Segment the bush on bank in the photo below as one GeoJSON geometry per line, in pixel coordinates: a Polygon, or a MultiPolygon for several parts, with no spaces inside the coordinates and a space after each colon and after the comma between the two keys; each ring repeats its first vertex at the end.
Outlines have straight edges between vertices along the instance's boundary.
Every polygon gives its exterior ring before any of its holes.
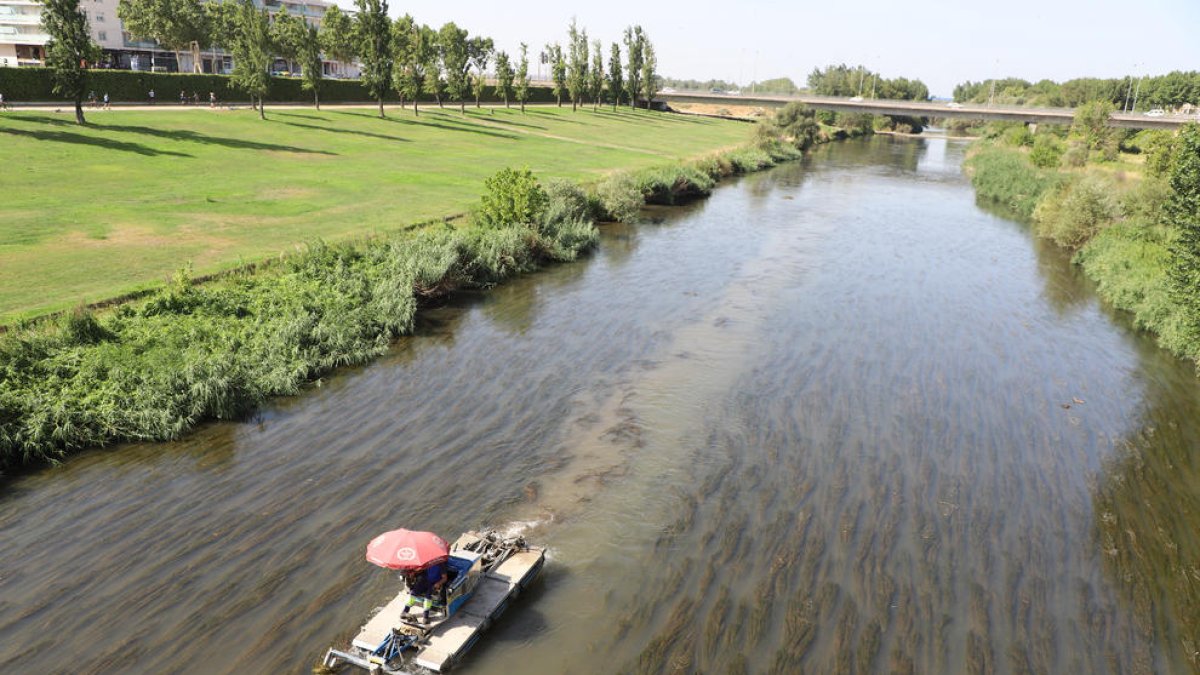
{"type": "MultiPolygon", "coordinates": [[[[1136,141],[1148,158],[1139,177],[1086,164],[1079,168],[1054,171],[1033,166],[1039,138],[1029,154],[985,142],[975,147],[968,165],[978,196],[1012,208],[1019,215],[1033,221],[1034,232],[1076,252],[1074,259],[1097,284],[1099,295],[1114,306],[1131,313],[1135,327],[1155,332],[1161,345],[1179,355],[1200,362],[1200,286],[1200,263],[1200,235],[1190,245],[1182,234],[1189,229],[1200,232],[1200,200],[1193,198],[1200,190],[1200,127],[1188,124],[1178,137],[1142,133],[1136,141]]],[[[1084,162],[1090,153],[1081,141],[1071,150],[1079,150],[1084,162]]],[[[1064,155],[1063,164],[1073,166],[1064,155]]]]}

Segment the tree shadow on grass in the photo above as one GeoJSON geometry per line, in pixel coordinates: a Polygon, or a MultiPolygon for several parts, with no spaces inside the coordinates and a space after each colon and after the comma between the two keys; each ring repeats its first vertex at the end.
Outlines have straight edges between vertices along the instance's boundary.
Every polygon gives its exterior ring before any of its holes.
{"type": "MultiPolygon", "coordinates": [[[[413,141],[402,137],[356,130],[322,126],[293,121],[278,120],[283,124],[300,128],[337,133],[356,135],[375,139],[408,143],[413,141]]],[[[274,118],[288,115],[279,113],[275,113],[274,118]]],[[[307,117],[301,117],[307,119],[307,117]]]]}
{"type": "Polygon", "coordinates": [[[539,125],[519,122],[514,119],[510,119],[505,116],[494,117],[483,113],[475,113],[479,118],[486,121],[501,124],[517,127],[528,128],[546,131],[547,127],[539,125]]]}
{"type": "Polygon", "coordinates": [[[335,156],[339,153],[322,150],[317,150],[293,146],[260,142],[237,138],[230,138],[208,135],[189,130],[179,129],[159,129],[151,127],[115,124],[117,125],[94,125],[95,128],[110,131],[134,133],[142,134],[170,140],[194,142],[203,144],[216,145],[229,148],[272,151],[335,156]]]}
{"type": "Polygon", "coordinates": [[[581,121],[573,119],[561,114],[549,113],[533,108],[528,108],[528,114],[548,119],[552,119],[563,122],[578,124],[584,124],[581,121]]]}
{"type": "MultiPolygon", "coordinates": [[[[520,136],[499,131],[491,130],[487,127],[464,120],[458,120],[446,114],[440,114],[436,112],[426,112],[424,117],[418,117],[414,119],[403,119],[392,117],[383,118],[383,121],[399,124],[432,127],[450,131],[465,132],[512,140],[520,140],[520,136]]],[[[376,119],[381,119],[374,115],[347,111],[339,114],[376,119]]]]}
{"type": "Polygon", "coordinates": [[[0,133],[26,137],[42,141],[46,141],[94,146],[110,150],[129,152],[145,156],[170,156],[192,158],[191,154],[156,149],[142,144],[120,141],[104,137],[92,136],[64,131],[46,130],[28,130],[0,128],[0,133]]]}

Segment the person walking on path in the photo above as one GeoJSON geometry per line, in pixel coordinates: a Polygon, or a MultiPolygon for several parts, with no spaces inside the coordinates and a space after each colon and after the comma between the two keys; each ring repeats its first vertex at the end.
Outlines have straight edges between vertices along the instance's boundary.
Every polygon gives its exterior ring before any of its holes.
{"type": "Polygon", "coordinates": [[[216,99],[215,92],[210,91],[209,96],[210,108],[216,108],[216,99]]]}
{"type": "Polygon", "coordinates": [[[111,108],[109,95],[106,91],[103,95],[103,109],[110,110],[111,108]]]}
{"type": "Polygon", "coordinates": [[[154,89],[150,89],[148,94],[149,102],[150,106],[155,104],[155,93],[154,89]]]}
{"type": "Polygon", "coordinates": [[[8,105],[5,100],[2,92],[0,92],[0,111],[8,110],[8,105]]]}
{"type": "Polygon", "coordinates": [[[187,105],[187,99],[185,91],[181,90],[179,95],[179,99],[180,105],[187,105]]]}

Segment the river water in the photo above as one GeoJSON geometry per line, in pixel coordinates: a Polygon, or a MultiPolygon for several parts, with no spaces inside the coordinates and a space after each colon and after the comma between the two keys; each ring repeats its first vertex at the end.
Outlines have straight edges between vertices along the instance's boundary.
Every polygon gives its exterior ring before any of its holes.
{"type": "Polygon", "coordinates": [[[551,550],[545,575],[482,640],[462,667],[473,673],[746,672],[1192,672],[1200,665],[1200,379],[1103,306],[1063,253],[1032,238],[1026,227],[979,208],[961,171],[963,141],[878,138],[823,147],[806,160],[736,181],[690,207],[652,211],[649,224],[606,227],[597,254],[423,313],[417,335],[367,367],[345,371],[243,423],[209,425],[183,442],[102,450],[0,485],[0,672],[306,672],[396,592],[395,578],[363,561],[365,543],[376,533],[401,526],[434,530],[449,538],[482,525],[522,531],[551,550]]]}

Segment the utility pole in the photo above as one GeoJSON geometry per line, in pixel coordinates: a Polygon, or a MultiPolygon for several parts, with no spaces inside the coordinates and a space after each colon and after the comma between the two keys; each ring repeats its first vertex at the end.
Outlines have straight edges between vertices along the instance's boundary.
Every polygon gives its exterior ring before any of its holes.
{"type": "Polygon", "coordinates": [[[1136,111],[1136,106],[1140,91],[1140,86],[1145,76],[1139,78],[1137,86],[1135,89],[1134,94],[1133,106],[1131,111],[1136,111]]]}

